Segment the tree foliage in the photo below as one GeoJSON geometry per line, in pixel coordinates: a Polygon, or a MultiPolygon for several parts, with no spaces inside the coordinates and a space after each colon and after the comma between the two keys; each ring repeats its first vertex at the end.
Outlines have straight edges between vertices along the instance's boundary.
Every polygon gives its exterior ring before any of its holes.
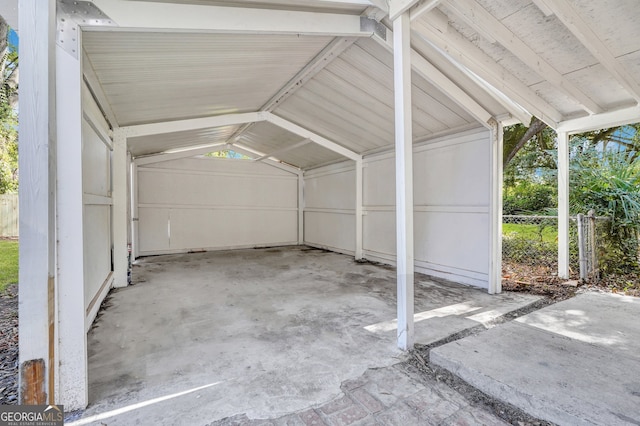
{"type": "Polygon", "coordinates": [[[0,193],[15,192],[18,188],[18,122],[16,109],[18,101],[18,53],[16,47],[11,45],[8,38],[9,28],[5,20],[0,15],[0,193]]]}

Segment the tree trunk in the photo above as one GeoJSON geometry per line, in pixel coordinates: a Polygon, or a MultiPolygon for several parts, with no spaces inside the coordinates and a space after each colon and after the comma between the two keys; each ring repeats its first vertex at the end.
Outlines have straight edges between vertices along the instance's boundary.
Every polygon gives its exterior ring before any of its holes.
{"type": "Polygon", "coordinates": [[[503,166],[507,165],[532,137],[539,133],[547,127],[547,124],[540,120],[536,117],[533,117],[531,124],[527,130],[514,147],[507,155],[503,162],[503,166]]]}

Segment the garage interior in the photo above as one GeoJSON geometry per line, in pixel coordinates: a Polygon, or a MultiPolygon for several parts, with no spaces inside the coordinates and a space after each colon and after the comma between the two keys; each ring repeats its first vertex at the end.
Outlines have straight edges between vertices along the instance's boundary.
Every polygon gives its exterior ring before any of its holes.
{"type": "MultiPolygon", "coordinates": [[[[391,1],[342,0],[225,2],[198,0],[145,1],[123,0],[18,0],[13,8],[20,33],[21,67],[20,142],[21,192],[20,314],[22,400],[62,402],[67,410],[86,408],[93,390],[107,397],[117,380],[101,382],[101,368],[119,371],[128,387],[139,380],[115,361],[128,354],[123,333],[112,342],[99,342],[100,333],[128,317],[115,314],[126,307],[134,333],[152,311],[151,299],[166,297],[178,310],[149,324],[168,333],[167,338],[185,338],[174,325],[220,301],[230,283],[252,295],[252,285],[271,290],[259,303],[293,297],[282,309],[297,310],[296,297],[311,305],[326,306],[325,290],[357,293],[336,303],[348,310],[360,298],[363,316],[357,323],[342,314],[341,328],[354,328],[346,353],[362,339],[372,342],[373,352],[386,360],[438,329],[431,320],[414,324],[414,314],[468,302],[462,287],[440,283],[442,279],[466,285],[489,311],[488,303],[513,303],[501,293],[501,234],[502,126],[539,117],[558,131],[559,227],[559,276],[568,277],[568,134],[640,120],[640,67],[635,4],[630,0],[606,5],[565,0],[391,1]],[[306,264],[315,275],[312,287],[286,292],[281,274],[305,272],[306,264]],[[242,281],[242,275],[276,252],[282,254],[267,279],[242,281]],[[205,267],[229,256],[243,259],[230,276],[205,267]],[[137,297],[145,286],[141,276],[153,273],[155,282],[166,282],[173,297],[154,290],[137,297]],[[191,297],[185,275],[204,273],[210,285],[191,297]],[[386,283],[380,293],[361,283],[366,270],[386,283]],[[395,320],[382,335],[362,327],[395,320]],[[166,275],[158,259],[175,262],[173,275],[166,275]],[[133,270],[133,286],[128,286],[129,259],[141,258],[133,270]],[[95,323],[100,308],[112,288],[111,305],[95,323]],[[206,154],[232,151],[243,158],[215,158],[206,154]],[[30,366],[37,366],[38,380],[30,382],[30,366]],[[320,253],[327,263],[312,265],[320,253]],[[334,274],[345,275],[337,282],[327,281],[334,274]],[[108,363],[101,359],[115,349],[108,363]]],[[[179,368],[159,373],[167,390],[181,381],[179,368]]],[[[257,327],[240,321],[230,329],[208,327],[243,334],[257,327]]],[[[277,333],[277,313],[264,321],[265,333],[277,333]]],[[[365,357],[353,371],[370,367],[365,357]]],[[[329,326],[337,320],[323,317],[319,323],[329,326]]],[[[149,352],[147,361],[163,369],[149,352]]],[[[217,382],[210,376],[197,387],[217,382]]],[[[197,357],[187,349],[179,356],[197,357]]]]}

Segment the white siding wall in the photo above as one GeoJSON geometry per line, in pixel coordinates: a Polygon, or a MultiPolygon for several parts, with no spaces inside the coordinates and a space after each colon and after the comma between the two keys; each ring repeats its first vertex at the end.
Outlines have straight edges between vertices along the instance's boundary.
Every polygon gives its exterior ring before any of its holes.
{"type": "MultiPolygon", "coordinates": [[[[417,271],[432,275],[486,288],[488,284],[489,250],[489,163],[490,135],[487,130],[481,129],[435,140],[414,149],[414,196],[415,262],[417,271]]],[[[305,243],[351,254],[354,250],[354,195],[355,175],[352,161],[313,170],[305,174],[305,243]]],[[[391,264],[395,263],[395,165],[393,152],[364,158],[363,189],[363,245],[366,258],[391,264]]]]}
{"type": "Polygon", "coordinates": [[[238,160],[207,158],[191,158],[161,162],[138,167],[138,180],[139,254],[143,255],[217,249],[297,244],[298,216],[298,179],[296,175],[262,163],[238,160]]]}
{"type": "Polygon", "coordinates": [[[110,148],[100,137],[94,126],[104,134],[108,134],[108,127],[94,101],[85,86],[83,93],[83,108],[85,115],[91,117],[91,123],[85,118],[82,123],[83,190],[84,196],[84,263],[85,307],[87,314],[87,328],[90,326],[104,297],[110,288],[112,279],[111,248],[111,169],[110,162],[111,152],[110,148]]]}

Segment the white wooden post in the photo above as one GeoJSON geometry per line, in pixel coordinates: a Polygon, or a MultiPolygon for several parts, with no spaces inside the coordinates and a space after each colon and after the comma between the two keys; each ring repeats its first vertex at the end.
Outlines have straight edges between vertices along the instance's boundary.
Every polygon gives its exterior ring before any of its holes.
{"type": "Polygon", "coordinates": [[[569,139],[567,132],[558,132],[557,136],[558,152],[558,250],[558,277],[565,279],[569,279],[569,147],[568,143],[569,139]]]}
{"type": "Polygon", "coordinates": [[[492,118],[489,122],[491,126],[490,155],[490,172],[491,174],[490,183],[489,233],[490,249],[489,253],[490,257],[488,290],[489,294],[501,293],[502,275],[502,195],[503,173],[502,153],[503,151],[503,128],[501,124],[492,118]]]}
{"type": "Polygon", "coordinates": [[[304,176],[301,170],[298,174],[298,244],[300,245],[304,244],[304,176]]]}
{"type": "Polygon", "coordinates": [[[363,204],[363,161],[361,159],[355,161],[356,183],[355,181],[356,189],[355,212],[355,259],[359,260],[363,259],[363,218],[362,214],[363,204]]]}
{"type": "Polygon", "coordinates": [[[113,204],[112,208],[113,240],[114,282],[114,287],[124,287],[128,285],[127,221],[127,158],[126,135],[122,129],[114,129],[113,139],[114,138],[112,157],[112,196],[113,204]]]}
{"type": "MultiPolygon", "coordinates": [[[[58,403],[64,404],[66,410],[82,409],[88,404],[88,380],[85,300],[84,271],[84,226],[82,136],[82,61],[59,46],[56,46],[56,95],[57,129],[57,268],[58,307],[59,327],[58,335],[59,367],[59,394],[58,403]]],[[[77,34],[77,46],[81,46],[81,34],[77,34]]]]}
{"type": "Polygon", "coordinates": [[[138,166],[136,162],[132,160],[130,167],[130,188],[131,216],[131,230],[132,234],[131,238],[132,248],[132,259],[135,260],[138,256],[139,252],[138,231],[139,216],[138,205],[138,166]]]}
{"type": "Polygon", "coordinates": [[[20,79],[19,142],[20,149],[19,230],[20,235],[19,256],[19,403],[24,404],[42,404],[54,402],[55,364],[55,354],[50,345],[55,339],[56,326],[55,311],[55,189],[56,181],[55,148],[56,143],[55,106],[52,101],[55,97],[55,56],[50,52],[55,52],[56,0],[19,0],[20,51],[21,73],[20,79]]]}
{"type": "Polygon", "coordinates": [[[397,340],[398,347],[404,350],[409,350],[413,348],[414,340],[414,255],[413,232],[413,173],[412,164],[413,156],[412,133],[411,67],[410,57],[411,53],[410,40],[410,18],[409,13],[404,13],[393,20],[395,119],[396,186],[397,271],[397,313],[398,317],[397,340]]]}

